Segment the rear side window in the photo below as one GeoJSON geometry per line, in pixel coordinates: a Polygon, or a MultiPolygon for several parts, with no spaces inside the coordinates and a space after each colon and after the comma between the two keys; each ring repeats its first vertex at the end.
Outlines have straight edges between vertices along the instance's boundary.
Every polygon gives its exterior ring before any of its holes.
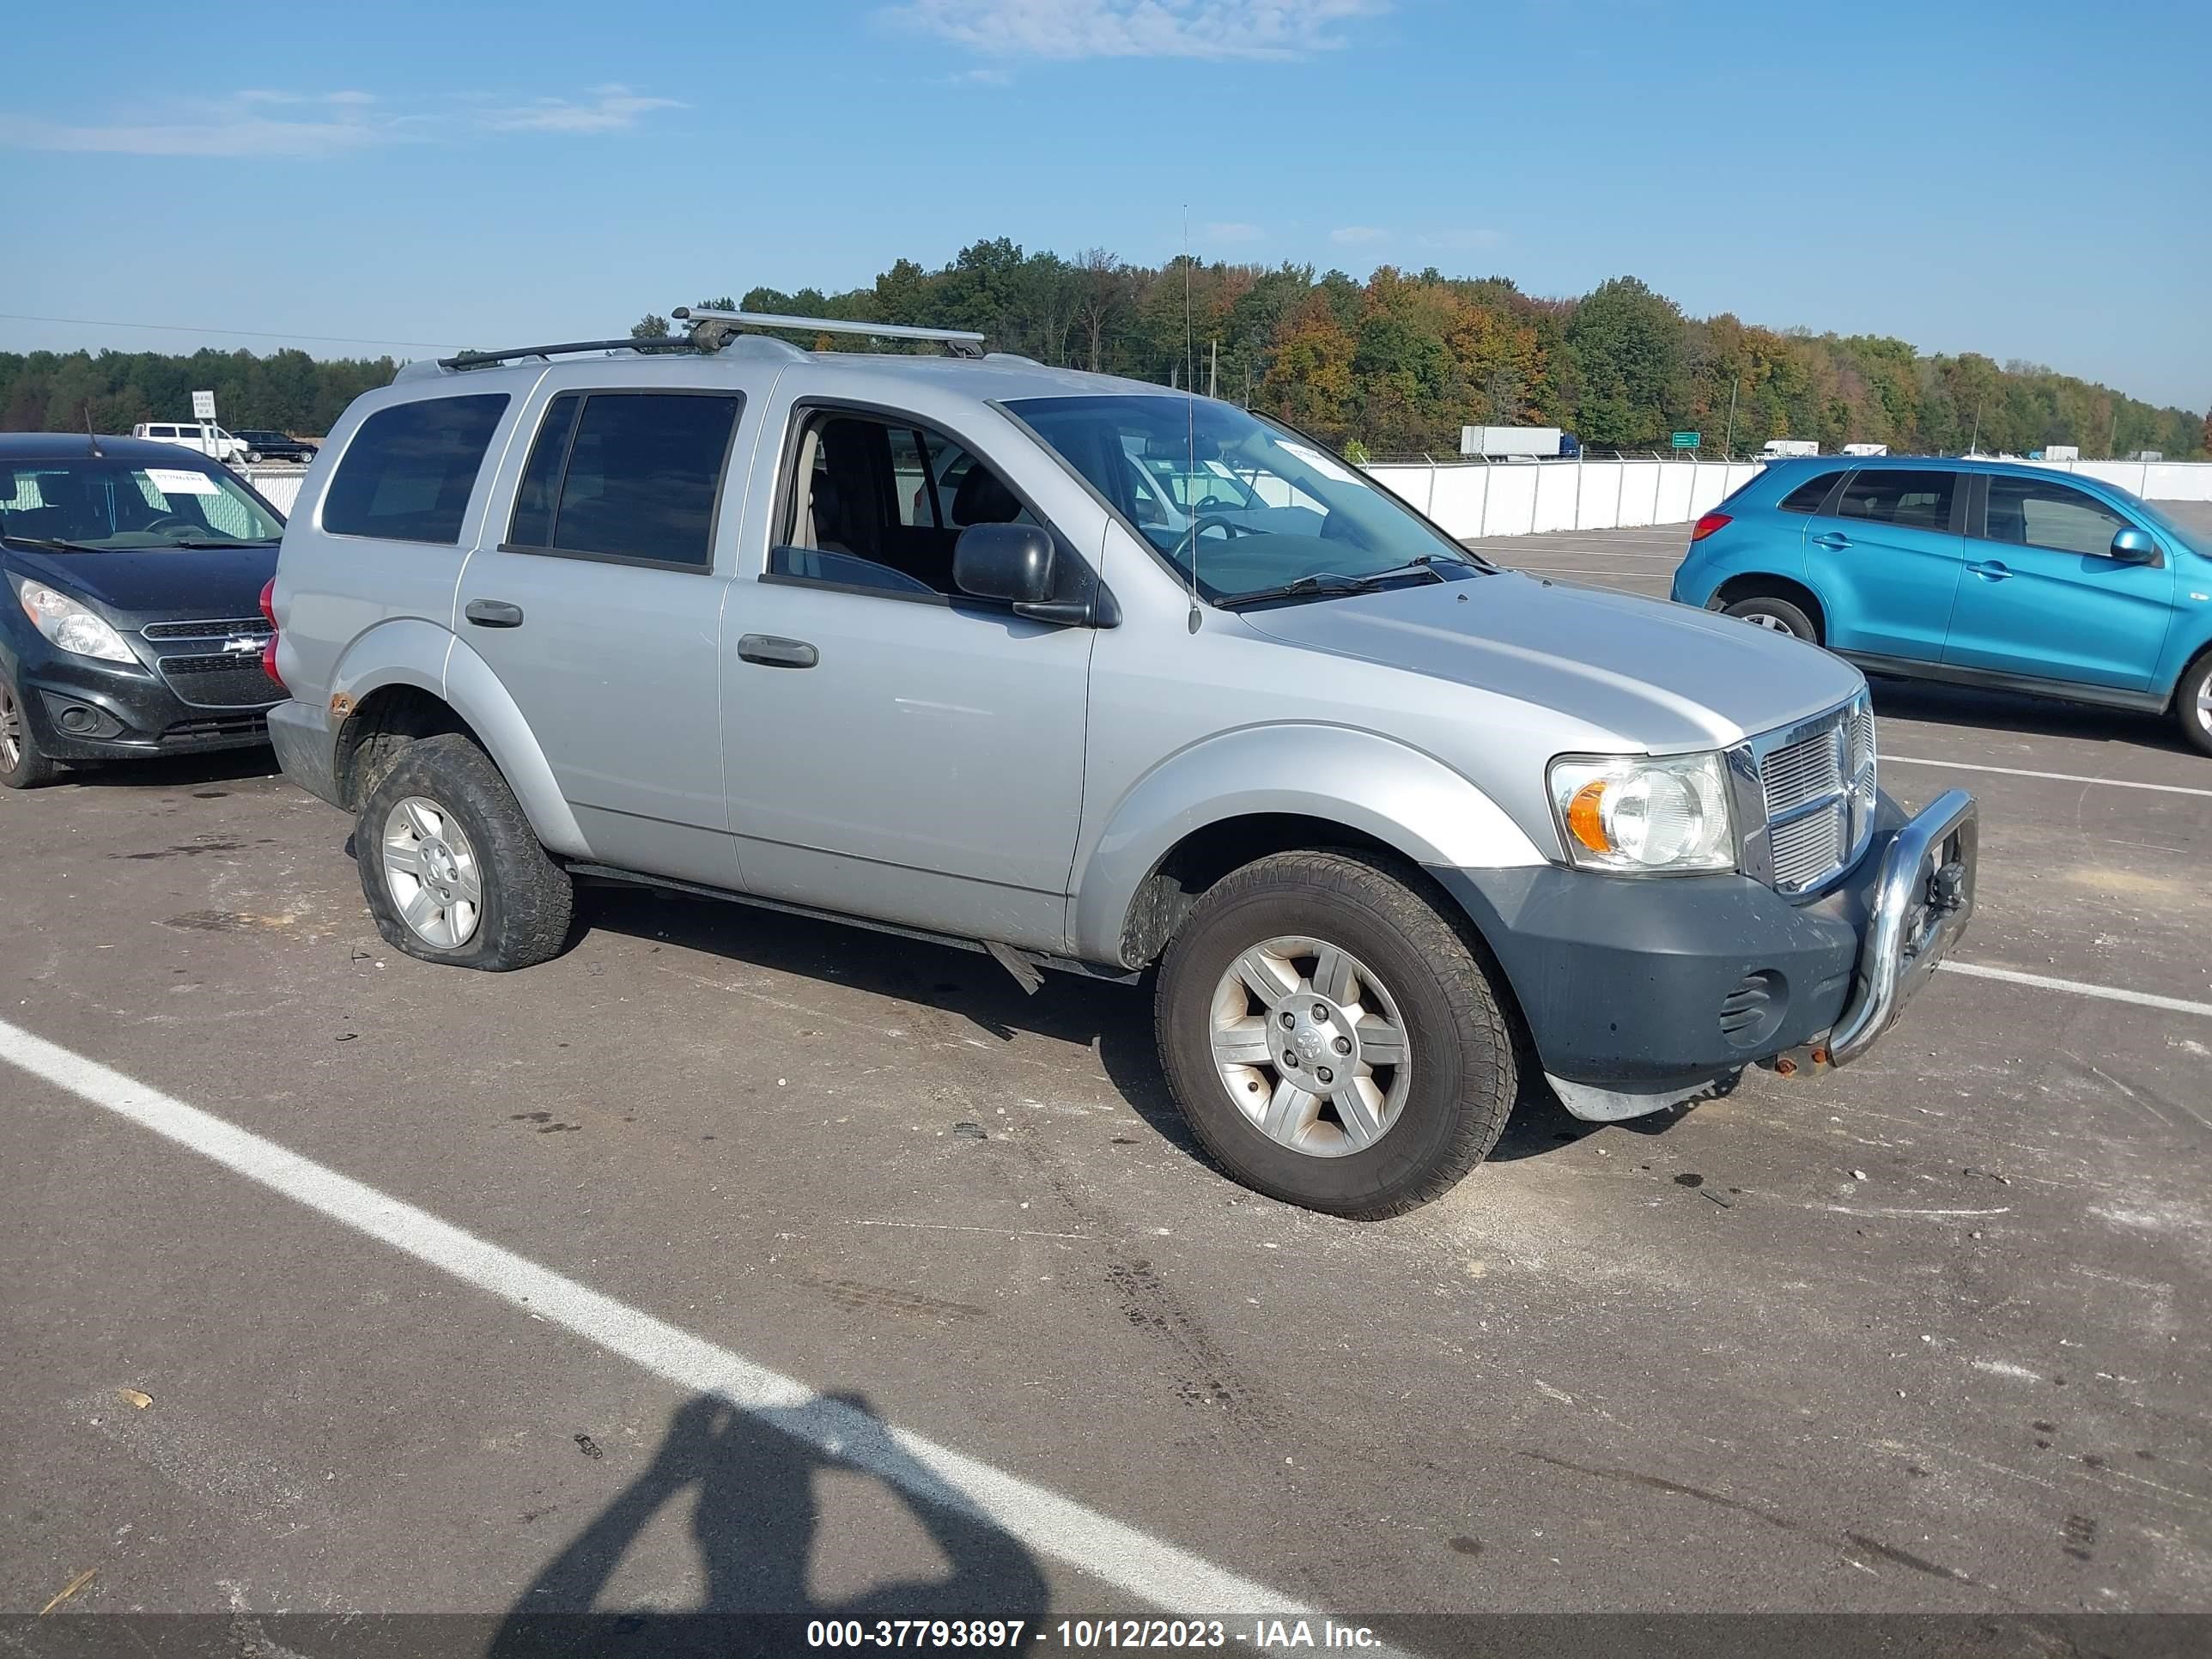
{"type": "Polygon", "coordinates": [[[426,543],[458,544],[466,507],[491,436],[510,401],[506,393],[424,399],[389,407],[367,417],[349,444],[322,503],[321,526],[330,533],[426,543]]]}
{"type": "Polygon", "coordinates": [[[526,462],[510,526],[508,545],[520,549],[702,570],[711,566],[714,509],[742,398],[733,393],[599,392],[563,394],[553,399],[526,462]]]}
{"type": "Polygon", "coordinates": [[[1988,539],[2084,555],[2109,556],[2113,537],[2131,521],[2086,492],[2067,484],[2005,477],[1990,478],[1985,532],[1988,539]]]}
{"type": "Polygon", "coordinates": [[[1794,513],[1808,514],[1817,511],[1840,475],[1838,471],[1828,471],[1808,479],[1788,493],[1777,505],[1778,510],[1794,513]]]}
{"type": "Polygon", "coordinates": [[[1948,471],[1872,468],[1860,471],[1846,486],[1838,507],[1838,516],[1880,521],[1899,526],[1947,533],[1951,527],[1953,505],[1958,475],[1948,471]]]}

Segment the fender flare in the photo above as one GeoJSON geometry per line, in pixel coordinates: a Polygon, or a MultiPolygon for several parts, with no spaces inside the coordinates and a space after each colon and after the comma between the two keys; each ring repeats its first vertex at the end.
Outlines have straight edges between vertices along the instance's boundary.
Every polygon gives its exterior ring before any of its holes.
{"type": "Polygon", "coordinates": [[[1121,962],[1125,926],[1142,886],[1173,848],[1194,831],[1238,817],[1289,814],[1339,823],[1382,842],[1419,864],[1457,867],[1533,866],[1551,861],[1510,816],[1467,778],[1425,752],[1374,733],[1314,723],[1291,723],[1241,729],[1206,739],[1170,757],[1139,779],[1110,810],[1080,866],[1071,902],[1071,929],[1075,952],[1086,961],[1121,962]],[[1356,782],[1357,789],[1331,793],[1322,781],[1356,782]]]}
{"type": "Polygon", "coordinates": [[[434,695],[453,709],[484,747],[515,795],[542,844],[553,852],[585,860],[594,856],[526,719],[488,664],[445,629],[421,618],[394,618],[370,628],[349,644],[331,680],[331,696],[361,700],[387,685],[409,685],[434,695]]]}

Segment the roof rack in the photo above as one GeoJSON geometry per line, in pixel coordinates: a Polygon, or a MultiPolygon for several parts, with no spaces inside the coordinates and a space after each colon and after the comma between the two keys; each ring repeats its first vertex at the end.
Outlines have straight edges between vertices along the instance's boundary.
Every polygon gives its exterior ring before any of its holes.
{"type": "Polygon", "coordinates": [[[546,344],[488,351],[470,350],[437,360],[440,367],[448,369],[463,370],[530,357],[626,349],[642,353],[692,351],[703,349],[690,338],[674,337],[662,340],[625,338],[546,344]]]}
{"type": "Polygon", "coordinates": [[[719,349],[738,330],[749,328],[856,335],[890,339],[937,342],[945,344],[952,356],[981,358],[986,336],[980,331],[925,327],[860,320],[823,319],[678,307],[671,313],[675,320],[691,324],[689,343],[703,350],[719,349]]]}

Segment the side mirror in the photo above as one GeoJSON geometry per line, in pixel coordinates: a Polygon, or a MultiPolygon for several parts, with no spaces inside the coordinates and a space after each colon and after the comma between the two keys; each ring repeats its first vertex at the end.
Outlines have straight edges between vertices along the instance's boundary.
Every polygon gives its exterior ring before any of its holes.
{"type": "Polygon", "coordinates": [[[1054,546],[1049,533],[1036,526],[1007,522],[972,525],[962,532],[955,545],[953,573],[954,585],[964,594],[1022,605],[1039,605],[1051,599],[1054,588],[1054,546]]]}
{"type": "Polygon", "coordinates": [[[2128,526],[2116,532],[2110,545],[2111,556],[2119,562],[2142,565],[2155,565],[2160,560],[2160,551],[2156,542],[2149,533],[2136,526],[2128,526]]]}

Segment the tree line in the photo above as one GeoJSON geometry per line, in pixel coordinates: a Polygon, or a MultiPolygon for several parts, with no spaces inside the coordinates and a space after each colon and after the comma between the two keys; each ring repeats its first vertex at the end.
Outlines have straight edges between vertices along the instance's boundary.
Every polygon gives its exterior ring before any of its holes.
{"type": "MultiPolygon", "coordinates": [[[[1724,313],[1698,319],[1635,277],[1613,277],[1578,299],[1532,297],[1504,277],[1461,278],[1382,267],[1363,283],[1340,271],[1175,259],[1158,267],[1133,264],[1099,247],[1067,258],[998,239],[975,241],[937,270],[902,258],[866,286],[836,293],[757,288],[743,295],[743,309],[977,330],[994,349],[1210,393],[1285,417],[1345,448],[1376,456],[1455,453],[1462,424],[1556,424],[1597,451],[1662,448],[1674,431],[1698,431],[1705,453],[1754,453],[1767,438],[1885,443],[1899,453],[2014,452],[2074,443],[2086,458],[2156,450],[2177,459],[2212,451],[2212,415],[2157,406],[2033,363],[1922,353],[1905,340],[1765,328],[1724,313]]],[[[126,431],[141,420],[189,418],[192,390],[213,388],[224,425],[322,434],[356,395],[391,381],[396,362],[204,349],[189,356],[105,351],[0,353],[0,429],[126,431]]],[[[866,349],[853,336],[797,337],[801,344],[866,349]]],[[[649,314],[631,329],[633,337],[665,335],[668,321],[649,314]]]]}
{"type": "Polygon", "coordinates": [[[228,429],[270,429],[313,437],[325,434],[356,396],[390,383],[399,367],[393,358],[321,360],[295,349],[261,356],[243,349],[227,352],[204,349],[190,355],[102,351],[0,353],[0,430],[84,430],[88,421],[97,432],[121,434],[140,422],[190,420],[194,390],[214,390],[221,423],[228,429]]]}
{"type": "MultiPolygon", "coordinates": [[[[1972,354],[1924,355],[1905,340],[1765,328],[1724,313],[1699,319],[1633,276],[1613,277],[1578,299],[1532,297],[1504,277],[1461,278],[1381,267],[1364,284],[1341,271],[1174,259],[1157,268],[1132,264],[1098,247],[1066,258],[1000,238],[974,242],[939,270],[902,258],[866,286],[836,293],[756,288],[743,295],[743,309],[979,330],[993,349],[1164,384],[1184,384],[1284,417],[1335,442],[1380,455],[1456,453],[1462,424],[1558,425],[1596,450],[1664,448],[1674,431],[1698,431],[1705,451],[1755,452],[1769,438],[1814,439],[1831,453],[1846,442],[1883,442],[1897,452],[2024,453],[2055,443],[2076,444],[2085,458],[2158,450],[2176,459],[2212,450],[2212,414],[2154,405],[2040,365],[1972,354]]],[[[801,341],[832,349],[860,348],[846,336],[801,341]]],[[[648,314],[632,333],[660,335],[667,322],[648,314]]]]}

